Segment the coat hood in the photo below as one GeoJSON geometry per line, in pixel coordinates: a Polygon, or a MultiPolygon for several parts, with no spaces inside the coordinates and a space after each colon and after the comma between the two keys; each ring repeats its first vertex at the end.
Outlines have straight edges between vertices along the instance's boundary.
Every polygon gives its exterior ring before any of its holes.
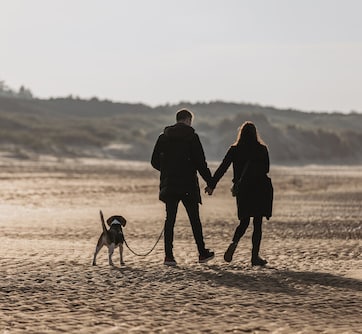
{"type": "Polygon", "coordinates": [[[167,126],[164,130],[164,134],[168,137],[174,139],[187,139],[193,136],[195,132],[194,128],[183,123],[177,123],[171,126],[167,126]]]}

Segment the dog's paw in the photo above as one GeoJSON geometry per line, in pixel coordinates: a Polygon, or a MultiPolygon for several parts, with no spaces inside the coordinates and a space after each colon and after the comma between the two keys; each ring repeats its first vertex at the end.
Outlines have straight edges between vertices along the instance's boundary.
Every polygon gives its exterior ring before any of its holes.
{"type": "Polygon", "coordinates": [[[93,261],[92,266],[96,266],[96,262],[94,262],[93,261]]]}

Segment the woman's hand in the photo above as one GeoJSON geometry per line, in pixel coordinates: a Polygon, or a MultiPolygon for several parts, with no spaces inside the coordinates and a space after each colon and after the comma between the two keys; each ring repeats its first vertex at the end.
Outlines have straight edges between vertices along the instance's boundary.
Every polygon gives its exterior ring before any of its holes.
{"type": "Polygon", "coordinates": [[[206,192],[209,196],[213,194],[214,189],[210,188],[212,187],[207,186],[206,188],[205,186],[205,194],[206,192]]]}

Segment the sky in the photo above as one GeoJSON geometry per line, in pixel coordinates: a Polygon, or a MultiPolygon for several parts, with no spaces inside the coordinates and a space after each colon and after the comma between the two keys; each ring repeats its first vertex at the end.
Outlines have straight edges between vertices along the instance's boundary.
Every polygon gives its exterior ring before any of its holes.
{"type": "Polygon", "coordinates": [[[97,97],[118,102],[143,103],[153,106],[169,103],[222,101],[240,103],[253,103],[280,108],[291,108],[304,111],[339,112],[362,111],[362,1],[356,0],[125,0],[0,0],[0,79],[16,90],[22,85],[30,89],[36,97],[45,98],[73,95],[83,98],[97,97]]]}

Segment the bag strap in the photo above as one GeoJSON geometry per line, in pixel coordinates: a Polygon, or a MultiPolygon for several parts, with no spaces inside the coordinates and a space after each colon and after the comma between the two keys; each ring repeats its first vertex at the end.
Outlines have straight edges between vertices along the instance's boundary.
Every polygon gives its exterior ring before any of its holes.
{"type": "Polygon", "coordinates": [[[250,162],[250,160],[248,160],[245,164],[240,177],[237,182],[238,183],[240,183],[242,180],[246,172],[250,162]]]}

